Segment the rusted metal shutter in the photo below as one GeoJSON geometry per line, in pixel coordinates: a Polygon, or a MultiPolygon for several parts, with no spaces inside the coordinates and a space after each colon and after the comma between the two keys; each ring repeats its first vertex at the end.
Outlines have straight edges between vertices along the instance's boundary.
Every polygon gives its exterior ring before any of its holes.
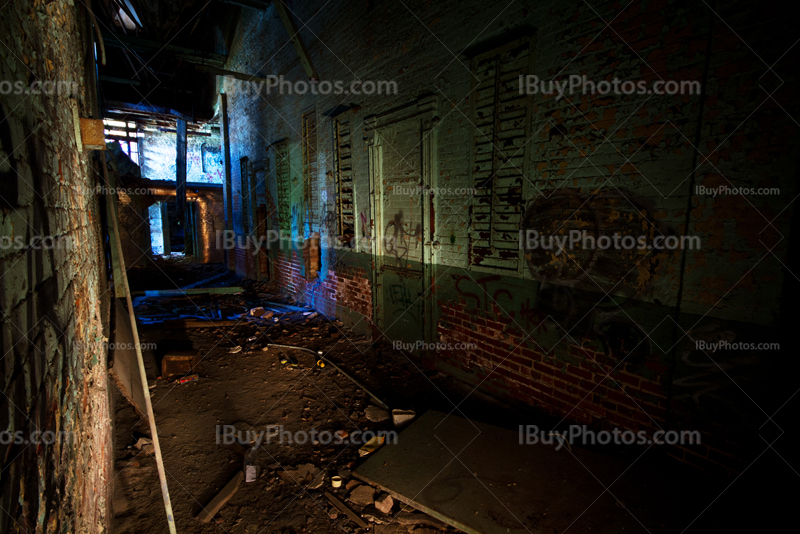
{"type": "Polygon", "coordinates": [[[302,154],[303,176],[303,189],[306,219],[305,222],[310,232],[317,228],[318,222],[317,214],[318,208],[318,194],[317,165],[317,130],[316,111],[312,110],[302,115],[302,154]]]}
{"type": "Polygon", "coordinates": [[[475,100],[473,118],[476,129],[473,134],[471,170],[471,178],[475,192],[470,210],[470,239],[469,264],[503,270],[517,271],[520,265],[519,230],[524,208],[523,185],[525,172],[529,97],[519,94],[519,76],[529,74],[531,58],[531,40],[526,36],[474,57],[472,64],[473,72],[477,78],[477,86],[472,94],[475,100]]]}
{"type": "Polygon", "coordinates": [[[289,234],[291,227],[291,185],[290,166],[288,144],[285,140],[275,144],[275,163],[277,187],[279,228],[282,233],[289,234]]]}
{"type": "Polygon", "coordinates": [[[354,236],[355,220],[355,206],[351,152],[350,121],[336,119],[334,123],[334,172],[336,191],[336,203],[338,223],[338,234],[349,241],[354,236]]]}

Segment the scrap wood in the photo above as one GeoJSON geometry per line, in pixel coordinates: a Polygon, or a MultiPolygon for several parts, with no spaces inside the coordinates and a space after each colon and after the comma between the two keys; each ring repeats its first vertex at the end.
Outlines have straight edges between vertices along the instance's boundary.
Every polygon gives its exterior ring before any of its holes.
{"type": "Polygon", "coordinates": [[[235,494],[244,476],[243,471],[239,471],[226,485],[196,517],[198,519],[204,523],[208,523],[213,517],[231,497],[235,494]]]}
{"type": "Polygon", "coordinates": [[[349,518],[361,528],[368,528],[369,526],[367,523],[341,501],[330,493],[326,491],[324,494],[332,504],[342,512],[346,514],[349,518]]]}
{"type": "Polygon", "coordinates": [[[135,291],[130,294],[133,296],[162,297],[180,297],[190,295],[223,294],[234,294],[243,293],[244,289],[239,286],[234,286],[230,287],[206,288],[175,289],[173,290],[153,290],[135,291]]]}
{"type": "Polygon", "coordinates": [[[159,325],[161,326],[173,328],[211,328],[235,326],[241,324],[246,324],[246,321],[234,320],[218,320],[180,319],[175,320],[168,320],[161,322],[144,323],[143,326],[159,325]]]}

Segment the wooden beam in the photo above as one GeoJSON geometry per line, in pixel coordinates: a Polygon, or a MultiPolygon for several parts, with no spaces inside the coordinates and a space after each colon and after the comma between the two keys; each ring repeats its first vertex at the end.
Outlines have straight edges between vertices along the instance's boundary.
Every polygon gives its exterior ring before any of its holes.
{"type": "Polygon", "coordinates": [[[100,80],[112,83],[122,84],[133,85],[137,86],[141,84],[141,82],[137,80],[131,80],[123,78],[116,77],[104,75],[100,75],[100,80]]]}
{"type": "Polygon", "coordinates": [[[111,223],[118,218],[116,197],[110,192],[116,190],[115,174],[107,171],[106,152],[100,152],[100,157],[104,168],[103,179],[106,190],[105,199],[106,213],[112,261],[114,288],[114,295],[118,298],[125,298],[125,289],[122,283],[122,269],[118,253],[117,242],[120,238],[116,232],[116,226],[111,223]]]}
{"type": "Polygon", "coordinates": [[[311,61],[310,56],[299,34],[299,31],[293,18],[284,3],[284,0],[273,0],[279,15],[290,37],[292,43],[298,55],[308,77],[313,80],[318,80],[319,78],[315,69],[311,61]]]}
{"type": "Polygon", "coordinates": [[[176,216],[178,223],[184,227],[184,238],[187,238],[185,224],[186,198],[187,160],[187,130],[186,121],[182,119],[178,119],[176,129],[176,209],[176,216]]]}
{"type": "Polygon", "coordinates": [[[192,122],[192,118],[174,109],[158,106],[142,104],[135,104],[116,101],[107,101],[106,110],[117,110],[134,112],[178,117],[188,122],[192,122]]]}
{"type": "MultiPolygon", "coordinates": [[[[161,451],[158,432],[156,424],[146,376],[146,373],[131,295],[126,272],[121,241],[117,238],[116,245],[121,273],[121,280],[114,283],[121,282],[124,289],[128,311],[129,320],[133,338],[142,385],[142,391],[145,401],[145,408],[150,430],[161,488],[170,534],[177,534],[175,523],[161,451]]],[[[108,172],[105,160],[105,152],[101,152],[103,175],[106,183],[108,183],[108,172]]],[[[114,216],[110,222],[115,235],[119,236],[119,220],[114,216]]],[[[116,200],[112,194],[112,203],[116,200]]]]}
{"type": "Polygon", "coordinates": [[[244,473],[240,470],[226,485],[201,511],[196,517],[203,523],[208,523],[213,517],[236,492],[244,477],[244,473]]]}
{"type": "Polygon", "coordinates": [[[156,54],[164,52],[174,55],[177,59],[181,59],[190,63],[212,66],[223,67],[227,59],[227,56],[180,46],[168,44],[164,45],[160,42],[135,36],[115,33],[110,33],[105,40],[106,47],[114,47],[143,52],[155,52],[156,54]]]}
{"type": "Polygon", "coordinates": [[[342,512],[347,515],[348,518],[361,528],[367,529],[369,526],[366,522],[348,507],[341,501],[327,491],[323,493],[327,499],[337,508],[342,512]]]}
{"type": "Polygon", "coordinates": [[[214,67],[199,65],[194,66],[198,71],[205,72],[221,76],[229,77],[245,81],[256,83],[262,83],[266,84],[270,81],[266,78],[260,77],[214,67]]]}
{"type": "Polygon", "coordinates": [[[164,298],[170,298],[196,295],[227,294],[239,294],[245,292],[241,286],[226,286],[228,287],[204,288],[174,289],[168,290],[147,290],[133,291],[132,296],[142,296],[164,298]]]}
{"type": "Polygon", "coordinates": [[[266,10],[270,4],[270,0],[221,0],[222,4],[223,3],[240,6],[241,7],[251,8],[261,10],[266,10]]]}

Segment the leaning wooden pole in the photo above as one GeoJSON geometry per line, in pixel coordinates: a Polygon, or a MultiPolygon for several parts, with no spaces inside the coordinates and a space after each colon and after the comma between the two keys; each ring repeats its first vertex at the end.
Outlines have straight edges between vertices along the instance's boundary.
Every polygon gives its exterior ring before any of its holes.
{"type": "MultiPolygon", "coordinates": [[[[168,488],[155,420],[146,375],[146,371],[142,354],[131,295],[129,288],[119,230],[117,211],[115,208],[110,219],[116,239],[114,239],[120,264],[121,280],[115,280],[114,284],[121,283],[124,288],[135,348],[146,406],[146,413],[148,418],[163,498],[167,516],[170,534],[177,534],[168,488]]],[[[107,166],[103,157],[102,160],[103,176],[106,184],[109,184],[107,166]]],[[[115,196],[111,193],[108,198],[111,202],[115,202],[115,196]]]]}

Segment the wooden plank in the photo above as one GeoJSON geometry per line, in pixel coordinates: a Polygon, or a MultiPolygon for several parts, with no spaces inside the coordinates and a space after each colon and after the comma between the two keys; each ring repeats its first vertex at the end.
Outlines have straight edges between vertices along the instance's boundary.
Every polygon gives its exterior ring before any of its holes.
{"type": "Polygon", "coordinates": [[[270,0],[219,0],[223,3],[261,10],[266,10],[270,4],[270,0]]]}
{"type": "MultiPolygon", "coordinates": [[[[125,266],[121,242],[117,238],[116,245],[118,253],[119,265],[122,277],[114,283],[124,286],[128,315],[128,319],[132,333],[133,343],[136,354],[145,405],[145,411],[149,424],[161,489],[170,534],[177,534],[175,523],[161,451],[158,432],[155,421],[152,404],[146,377],[146,373],[130,291],[125,266]]],[[[109,179],[108,167],[105,161],[105,152],[100,152],[104,179],[107,184],[109,179]]],[[[115,235],[119,236],[119,221],[115,215],[110,222],[115,235]]],[[[116,215],[116,196],[111,196],[114,207],[114,212],[116,215]]]]}
{"type": "Polygon", "coordinates": [[[155,115],[159,117],[170,116],[181,118],[190,122],[192,118],[174,109],[138,103],[138,104],[116,101],[107,101],[106,108],[112,113],[116,111],[139,113],[146,115],[155,115]]]}
{"type": "Polygon", "coordinates": [[[172,351],[164,355],[162,362],[162,369],[161,374],[163,379],[167,379],[177,375],[186,375],[192,373],[200,359],[200,354],[196,351],[172,351]]]}
{"type": "Polygon", "coordinates": [[[143,392],[142,377],[139,372],[136,352],[133,346],[133,336],[124,298],[117,298],[112,300],[112,306],[115,319],[115,324],[113,350],[110,358],[111,362],[110,373],[115,384],[123,395],[131,404],[139,416],[147,420],[146,403],[143,392]]]}
{"type": "Polygon", "coordinates": [[[130,294],[133,296],[162,297],[179,297],[196,295],[215,294],[236,294],[244,292],[243,288],[239,286],[233,286],[229,287],[209,288],[172,289],[174,290],[153,290],[135,291],[130,294]]]}
{"type": "MultiPolygon", "coordinates": [[[[194,68],[199,71],[226,77],[229,77],[258,84],[263,84],[267,85],[271,82],[266,78],[264,78],[253,75],[232,71],[220,68],[200,65],[198,65],[194,68]]],[[[277,84],[277,79],[273,81],[277,84]]]]}
{"type": "Polygon", "coordinates": [[[369,528],[368,524],[356,514],[340,500],[328,492],[326,490],[325,494],[326,498],[338,509],[345,514],[355,523],[361,528],[369,528]]]}
{"type": "Polygon", "coordinates": [[[203,523],[208,523],[213,517],[230,499],[236,492],[240,484],[244,477],[244,473],[240,470],[214,498],[203,509],[196,517],[203,523]]]}
{"type": "Polygon", "coordinates": [[[104,125],[102,120],[96,119],[80,118],[80,124],[81,138],[84,150],[105,150],[105,144],[104,125]]]}
{"type": "Polygon", "coordinates": [[[234,320],[209,320],[207,321],[195,319],[181,319],[177,320],[171,320],[158,323],[149,323],[142,326],[158,326],[172,328],[176,329],[181,328],[189,329],[194,328],[218,328],[235,326],[239,324],[247,324],[246,321],[234,320]]]}
{"type": "Polygon", "coordinates": [[[177,58],[195,64],[223,67],[227,59],[227,56],[169,44],[163,44],[157,41],[131,35],[109,32],[108,37],[104,40],[106,46],[122,48],[128,50],[157,53],[167,53],[175,56],[177,58]]]}

